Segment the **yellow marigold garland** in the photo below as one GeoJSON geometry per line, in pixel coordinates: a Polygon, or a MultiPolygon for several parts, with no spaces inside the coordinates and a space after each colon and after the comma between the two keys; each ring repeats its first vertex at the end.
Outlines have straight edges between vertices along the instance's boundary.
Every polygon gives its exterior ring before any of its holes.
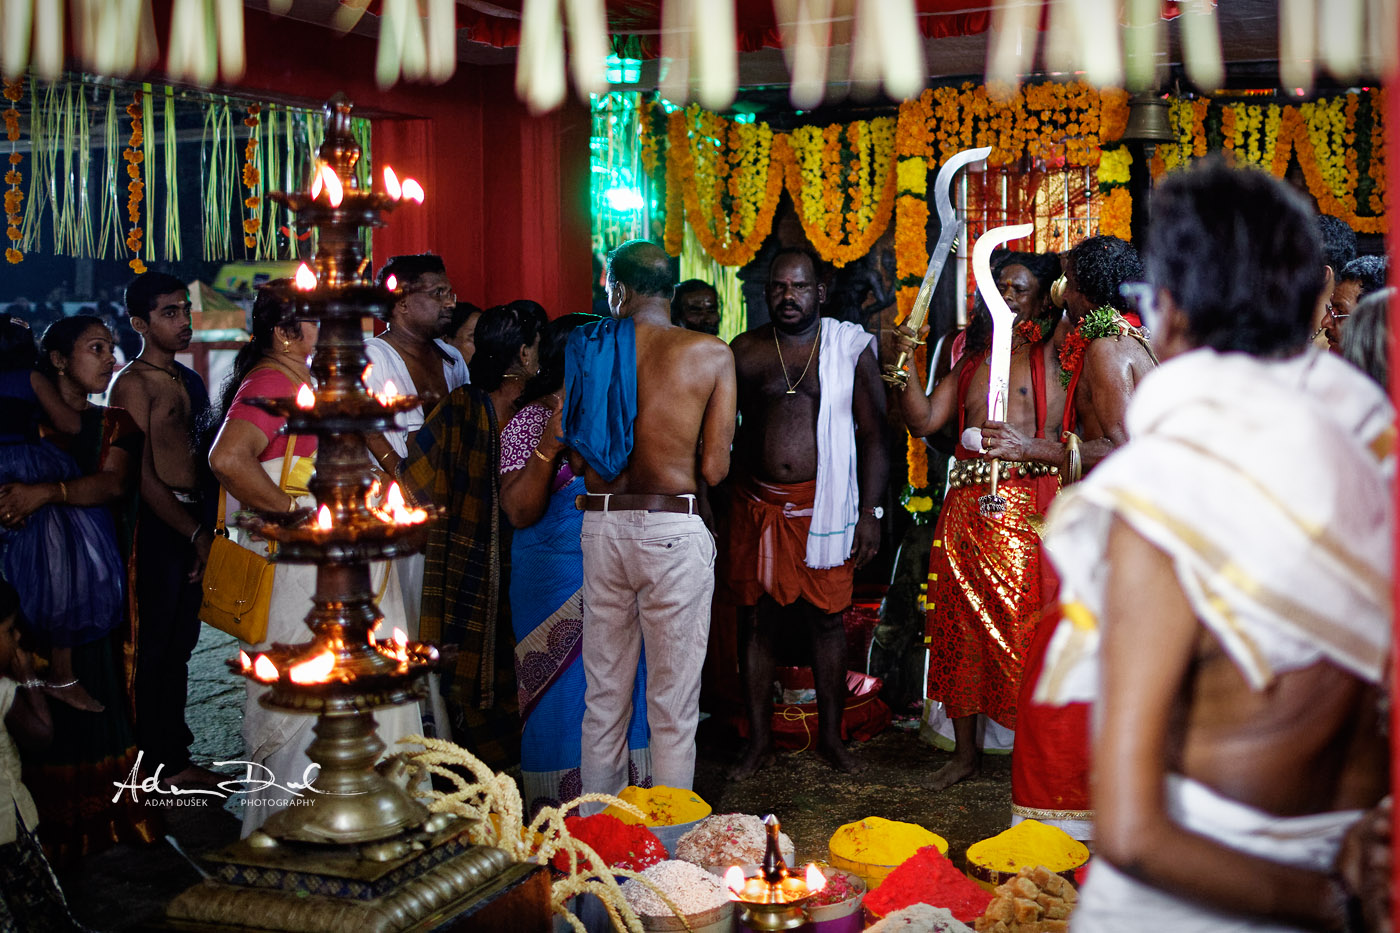
{"type": "Polygon", "coordinates": [[[687,183],[683,170],[689,145],[685,111],[677,110],[669,113],[667,122],[668,144],[665,170],[666,202],[663,246],[670,255],[679,256],[683,248],[685,215],[684,210],[684,187],[687,183]]]}
{"type": "Polygon", "coordinates": [[[787,188],[796,206],[802,227],[819,255],[839,268],[866,255],[888,226],[894,207],[898,172],[894,163],[896,144],[896,121],[892,118],[879,118],[869,121],[856,121],[844,127],[837,125],[824,128],[802,127],[774,140],[774,159],[783,164],[787,188]],[[849,144],[849,166],[842,170],[842,138],[849,144]]]}
{"type": "Polygon", "coordinates": [[[248,115],[243,122],[251,131],[245,146],[245,160],[241,174],[242,184],[249,189],[249,197],[245,198],[244,205],[249,212],[243,223],[245,248],[255,249],[261,221],[258,214],[261,200],[257,193],[261,178],[256,162],[258,146],[257,129],[260,123],[260,104],[249,104],[248,115]]]}
{"type": "Polygon", "coordinates": [[[23,77],[13,80],[3,79],[3,97],[11,103],[4,113],[4,120],[7,138],[10,142],[9,167],[3,179],[9,187],[4,196],[4,209],[6,216],[6,236],[11,242],[6,251],[6,261],[12,265],[21,262],[24,256],[20,248],[22,215],[21,210],[24,194],[19,186],[22,181],[22,174],[19,169],[23,157],[18,153],[16,144],[20,134],[18,109],[15,105],[23,96],[23,77]]]}
{"type": "Polygon", "coordinates": [[[767,124],[739,124],[693,105],[684,112],[672,113],[667,171],[667,211],[666,249],[678,255],[683,233],[679,211],[672,211],[673,190],[679,189],[685,216],[703,249],[723,265],[742,266],[751,261],[771,230],[773,216],[782,188],[783,172],[773,155],[774,137],[767,124]]]}
{"type": "Polygon", "coordinates": [[[135,257],[128,262],[129,266],[138,276],[147,270],[140,256],[143,234],[141,225],[141,205],[144,194],[144,183],[142,179],[141,165],[144,160],[143,146],[142,91],[138,90],[133,93],[133,101],[124,109],[131,120],[131,132],[127,146],[123,152],[123,159],[127,162],[128,186],[127,212],[131,226],[127,233],[126,244],[135,257]]]}

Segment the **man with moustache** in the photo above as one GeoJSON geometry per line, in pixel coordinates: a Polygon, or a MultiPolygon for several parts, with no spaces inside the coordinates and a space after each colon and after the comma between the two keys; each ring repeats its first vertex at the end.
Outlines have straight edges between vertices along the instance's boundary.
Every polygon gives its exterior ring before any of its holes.
{"type": "Polygon", "coordinates": [[[718,293],[712,285],[699,279],[691,279],[677,285],[671,303],[673,323],[694,331],[714,335],[719,334],[720,312],[718,293]]]}
{"type": "MultiPolygon", "coordinates": [[[[1039,538],[1034,527],[1059,487],[1059,469],[1006,449],[1000,465],[998,493],[1007,500],[1005,514],[981,515],[978,499],[991,491],[987,448],[1010,429],[1037,444],[1060,431],[1065,407],[1065,391],[1059,379],[1054,337],[1060,316],[1050,303],[1050,286],[1059,273],[1058,257],[1014,252],[1003,257],[995,273],[998,289],[1016,316],[1013,333],[1006,423],[988,423],[989,354],[992,335],[991,314],[982,306],[968,328],[965,352],[929,396],[922,391],[923,375],[914,372],[898,397],[909,434],[917,438],[934,434],[955,422],[960,436],[930,558],[928,590],[929,697],[943,703],[954,727],[954,759],[930,777],[929,788],[938,791],[978,773],[977,718],[980,713],[1010,730],[1016,727],[1017,699],[1025,660],[1044,606],[1055,597],[1055,576],[1043,572],[1039,538]]],[[[913,335],[902,326],[895,331],[897,342],[913,353],[913,335]]]]}
{"type": "Polygon", "coordinates": [[[855,772],[860,765],[841,743],[840,728],[845,696],[845,637],[841,614],[851,604],[854,572],[874,556],[879,547],[881,506],[889,466],[882,436],[884,398],[872,336],[858,325],[819,316],[825,293],[814,257],[802,249],[779,250],[771,263],[766,293],[771,322],[739,336],[733,343],[741,420],[729,536],[730,586],[743,617],[742,652],[749,721],[749,745],[729,777],[742,780],[773,761],[771,696],[777,629],[783,615],[796,615],[809,633],[818,708],[818,752],[840,771],[855,772]]]}
{"type": "Polygon", "coordinates": [[[198,430],[206,419],[211,405],[201,376],[175,360],[175,355],[187,349],[192,339],[191,308],[184,282],[164,273],[145,272],[128,285],[124,298],[132,326],[142,339],[141,353],[118,374],[111,391],[112,405],[127,410],[145,435],[135,587],[140,623],[134,691],[135,725],[145,767],[175,787],[212,787],[223,777],[192,763],[188,752],[193,736],[185,720],[189,658],[198,639],[203,570],[212,544],[213,522],[210,480],[199,445],[198,430]]]}

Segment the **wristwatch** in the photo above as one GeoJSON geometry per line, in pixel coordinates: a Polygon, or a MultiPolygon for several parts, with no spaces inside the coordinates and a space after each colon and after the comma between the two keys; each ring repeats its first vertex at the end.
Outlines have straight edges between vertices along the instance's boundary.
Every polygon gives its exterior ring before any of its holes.
{"type": "Polygon", "coordinates": [[[877,520],[883,519],[884,514],[884,510],[882,506],[876,505],[865,510],[869,515],[877,520]]]}

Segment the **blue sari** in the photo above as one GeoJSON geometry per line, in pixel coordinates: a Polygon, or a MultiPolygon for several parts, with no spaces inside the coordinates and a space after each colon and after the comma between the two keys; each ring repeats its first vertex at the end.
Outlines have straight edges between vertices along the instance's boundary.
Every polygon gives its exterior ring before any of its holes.
{"type": "MultiPolygon", "coordinates": [[[[523,725],[522,764],[526,812],[569,801],[582,793],[580,770],[581,729],[585,708],[585,678],[580,653],[582,629],[582,560],[580,538],[583,516],[574,506],[575,497],[584,492],[583,479],[577,477],[552,492],[544,516],[532,526],[515,530],[511,550],[510,598],[513,628],[517,644],[515,658],[523,725]]],[[[646,714],[645,661],[643,656],[633,689],[633,716],[629,727],[630,783],[641,786],[651,785],[649,742],[646,714]]]]}

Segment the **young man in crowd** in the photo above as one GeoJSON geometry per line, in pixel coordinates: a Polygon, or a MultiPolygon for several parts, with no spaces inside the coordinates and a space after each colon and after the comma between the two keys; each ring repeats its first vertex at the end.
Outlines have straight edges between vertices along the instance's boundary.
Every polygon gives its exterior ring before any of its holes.
{"type": "Polygon", "coordinates": [[[213,786],[223,777],[191,762],[188,749],[194,738],[185,720],[189,660],[198,638],[203,569],[212,544],[214,499],[200,434],[210,406],[207,389],[198,373],[176,361],[175,355],[186,350],[192,340],[191,308],[183,281],[167,274],[147,271],[127,285],[125,303],[132,326],[142,339],[141,353],[118,373],[111,390],[111,404],[126,410],[145,433],[135,588],[140,620],[134,689],[135,726],[145,768],[175,786],[213,786]]]}

